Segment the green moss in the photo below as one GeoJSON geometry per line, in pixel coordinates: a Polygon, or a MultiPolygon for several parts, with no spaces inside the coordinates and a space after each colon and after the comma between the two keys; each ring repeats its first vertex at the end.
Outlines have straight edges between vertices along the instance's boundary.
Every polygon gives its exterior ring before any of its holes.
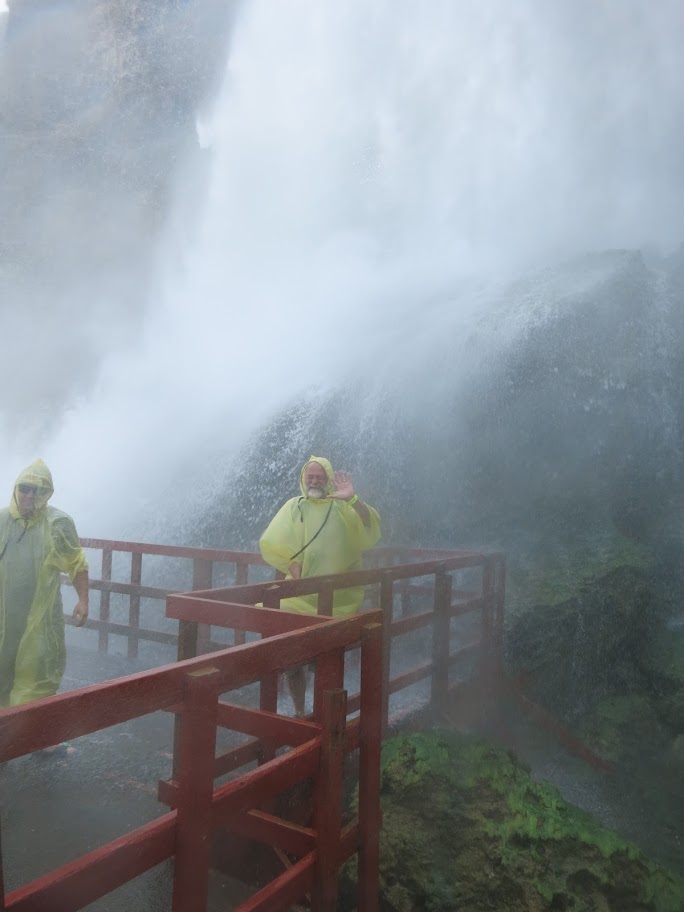
{"type": "MultiPolygon", "coordinates": [[[[382,784],[383,829],[381,839],[382,912],[413,910],[482,912],[500,908],[512,912],[555,909],[606,909],[612,912],[670,912],[684,908],[684,882],[647,860],[635,846],[598,824],[592,817],[565,802],[555,787],[531,780],[529,772],[512,754],[481,739],[449,733],[433,732],[400,737],[387,742],[383,751],[382,784]]],[[[342,880],[349,883],[349,868],[342,880]]]]}
{"type": "Polygon", "coordinates": [[[676,689],[684,687],[684,631],[674,631],[662,626],[650,640],[640,660],[645,671],[650,675],[676,689]]]}
{"type": "Polygon", "coordinates": [[[640,694],[619,694],[609,696],[594,704],[581,721],[578,733],[583,740],[607,760],[616,761],[632,750],[638,750],[641,742],[646,738],[651,745],[663,737],[656,714],[648,698],[640,694]]]}
{"type": "Polygon", "coordinates": [[[652,556],[648,548],[625,537],[610,528],[592,531],[570,547],[554,543],[554,547],[544,552],[543,547],[535,552],[535,561],[532,565],[523,558],[511,561],[509,600],[512,608],[536,605],[555,606],[581,596],[584,591],[598,580],[620,569],[629,568],[638,571],[646,571],[650,565],[652,556]]]}

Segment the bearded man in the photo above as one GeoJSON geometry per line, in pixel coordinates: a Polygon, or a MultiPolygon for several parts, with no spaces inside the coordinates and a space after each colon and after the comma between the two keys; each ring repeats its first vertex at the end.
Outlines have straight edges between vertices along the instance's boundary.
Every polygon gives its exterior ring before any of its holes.
{"type": "MultiPolygon", "coordinates": [[[[325,457],[311,456],[300,472],[300,496],[291,498],[279,510],[260,539],[259,546],[264,560],[290,578],[296,579],[349,572],[361,569],[362,552],[374,546],[381,536],[380,516],[376,510],[361,500],[355,492],[350,473],[333,471],[331,464],[325,457]]],[[[335,591],[333,601],[333,618],[346,617],[358,612],[364,597],[364,587],[352,587],[335,591]]],[[[288,673],[287,677],[297,715],[304,715],[305,669],[300,668],[288,673]]],[[[312,615],[318,611],[317,594],[283,599],[281,609],[312,615]]]]}

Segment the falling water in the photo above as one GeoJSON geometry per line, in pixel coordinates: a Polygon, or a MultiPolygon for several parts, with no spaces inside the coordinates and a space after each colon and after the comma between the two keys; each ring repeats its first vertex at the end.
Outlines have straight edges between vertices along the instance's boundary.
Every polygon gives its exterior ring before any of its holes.
{"type": "MultiPolygon", "coordinates": [[[[5,485],[38,450],[53,468],[62,504],[78,516],[83,534],[117,535],[170,501],[204,502],[228,476],[232,460],[255,429],[302,394],[316,394],[383,367],[390,353],[411,340],[426,348],[445,328],[483,319],[509,279],[584,251],[615,247],[671,246],[680,241],[684,186],[680,181],[684,112],[682,48],[684,10],[676,0],[556,4],[535,0],[517,2],[358,0],[335,4],[304,0],[250,0],[239,5],[221,89],[211,110],[198,114],[197,134],[205,153],[178,173],[186,181],[190,167],[207,171],[188,218],[187,199],[165,225],[142,333],[102,356],[97,379],[63,404],[62,416],[28,435],[16,434],[0,458],[5,485]]],[[[42,343],[46,351],[62,342],[52,337],[42,343]]],[[[30,358],[40,372],[41,350],[30,358]]]]}

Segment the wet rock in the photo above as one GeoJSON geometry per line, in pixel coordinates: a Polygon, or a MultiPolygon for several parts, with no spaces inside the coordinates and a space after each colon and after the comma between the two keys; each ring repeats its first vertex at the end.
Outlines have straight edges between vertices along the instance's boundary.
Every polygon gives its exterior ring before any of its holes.
{"type": "MultiPolygon", "coordinates": [[[[510,753],[475,737],[436,732],[399,737],[387,743],[383,751],[381,863],[381,909],[385,912],[481,912],[504,909],[508,912],[542,912],[560,910],[620,912],[676,912],[684,907],[684,881],[648,860],[637,848],[595,822],[593,818],[563,801],[554,787],[531,780],[528,770],[510,753]]],[[[351,908],[355,877],[353,865],[346,866],[342,880],[342,909],[351,908]]]]}

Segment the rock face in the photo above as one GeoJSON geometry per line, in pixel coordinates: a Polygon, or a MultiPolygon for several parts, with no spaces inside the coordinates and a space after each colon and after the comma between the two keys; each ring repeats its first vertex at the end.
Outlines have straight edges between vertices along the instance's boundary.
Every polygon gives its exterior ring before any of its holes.
{"type": "MultiPolygon", "coordinates": [[[[383,751],[381,863],[381,909],[386,912],[481,912],[504,909],[508,912],[548,912],[559,910],[618,912],[677,912],[684,907],[684,881],[650,862],[633,846],[596,824],[592,818],[565,803],[551,786],[535,782],[511,754],[473,737],[438,732],[400,737],[387,743],[383,751]]],[[[349,865],[343,874],[343,909],[351,908],[354,871],[349,865]]]]}
{"type": "Polygon", "coordinates": [[[12,0],[0,57],[0,208],[4,222],[0,243],[0,314],[7,337],[20,332],[27,317],[45,362],[41,374],[18,386],[12,378],[26,373],[22,346],[8,345],[0,372],[3,387],[13,386],[13,397],[0,408],[0,417],[25,427],[25,415],[60,407],[77,384],[86,387],[105,353],[137,335],[149,286],[152,253],[169,210],[178,170],[199,154],[194,116],[222,76],[234,3],[224,0],[157,2],[153,0],[68,0],[53,4],[37,0],[12,0]],[[59,352],[50,343],[53,338],[60,338],[59,352]]]}

